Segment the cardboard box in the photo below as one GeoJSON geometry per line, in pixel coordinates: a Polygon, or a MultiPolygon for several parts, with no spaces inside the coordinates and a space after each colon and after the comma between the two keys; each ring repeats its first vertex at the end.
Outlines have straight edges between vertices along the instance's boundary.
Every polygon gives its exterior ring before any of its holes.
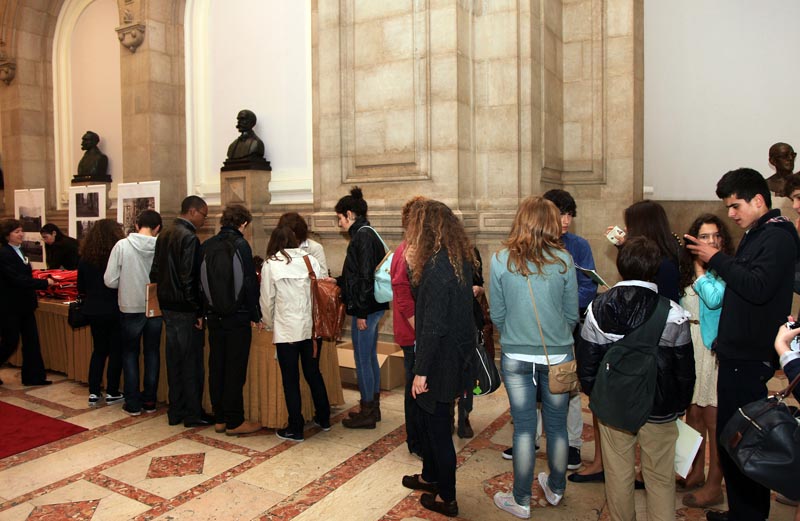
{"type": "MultiPolygon", "coordinates": [[[[377,345],[377,354],[380,367],[381,390],[389,390],[405,384],[405,373],[402,350],[397,344],[379,341],[377,345]]],[[[337,344],[341,379],[343,383],[357,384],[353,346],[351,342],[337,344]]]]}

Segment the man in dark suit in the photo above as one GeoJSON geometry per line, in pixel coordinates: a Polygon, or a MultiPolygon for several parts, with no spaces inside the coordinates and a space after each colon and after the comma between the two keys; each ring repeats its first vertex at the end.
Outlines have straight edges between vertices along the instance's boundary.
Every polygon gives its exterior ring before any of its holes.
{"type": "Polygon", "coordinates": [[[33,278],[30,263],[21,250],[24,234],[21,221],[14,219],[0,221],[0,299],[0,365],[6,362],[16,349],[21,335],[23,352],[22,383],[27,386],[48,385],[53,383],[46,379],[45,367],[41,354],[38,332],[35,317],[35,310],[38,305],[35,289],[44,289],[53,284],[52,279],[38,280],[33,278]]]}

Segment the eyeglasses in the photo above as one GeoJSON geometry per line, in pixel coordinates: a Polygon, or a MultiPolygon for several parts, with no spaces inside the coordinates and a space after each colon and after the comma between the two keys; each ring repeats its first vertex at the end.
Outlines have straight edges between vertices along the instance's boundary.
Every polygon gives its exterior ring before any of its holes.
{"type": "Polygon", "coordinates": [[[199,210],[196,211],[202,215],[204,219],[207,219],[208,214],[208,210],[207,210],[204,212],[203,212],[199,210]]]}

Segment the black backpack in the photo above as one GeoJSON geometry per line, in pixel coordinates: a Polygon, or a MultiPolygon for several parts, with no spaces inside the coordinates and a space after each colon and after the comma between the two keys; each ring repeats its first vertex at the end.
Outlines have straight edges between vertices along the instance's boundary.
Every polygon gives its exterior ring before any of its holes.
{"type": "Polygon", "coordinates": [[[216,236],[209,239],[202,245],[202,259],[200,267],[200,281],[205,304],[205,308],[208,313],[220,315],[229,315],[238,311],[241,306],[244,293],[243,288],[244,274],[242,258],[235,245],[236,237],[230,234],[216,236]]]}
{"type": "Polygon", "coordinates": [[[664,297],[659,296],[658,304],[646,321],[610,346],[602,358],[591,394],[589,406],[600,421],[609,426],[635,433],[645,424],[653,408],[657,381],[657,357],[658,345],[665,326],[670,308],[670,301],[664,297]]]}

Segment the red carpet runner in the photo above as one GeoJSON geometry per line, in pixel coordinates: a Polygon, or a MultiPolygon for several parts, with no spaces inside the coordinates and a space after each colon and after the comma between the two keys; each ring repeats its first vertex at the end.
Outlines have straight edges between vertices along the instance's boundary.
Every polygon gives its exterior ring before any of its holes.
{"type": "Polygon", "coordinates": [[[76,425],[52,418],[0,401],[0,459],[79,433],[88,430],[76,425]]]}

